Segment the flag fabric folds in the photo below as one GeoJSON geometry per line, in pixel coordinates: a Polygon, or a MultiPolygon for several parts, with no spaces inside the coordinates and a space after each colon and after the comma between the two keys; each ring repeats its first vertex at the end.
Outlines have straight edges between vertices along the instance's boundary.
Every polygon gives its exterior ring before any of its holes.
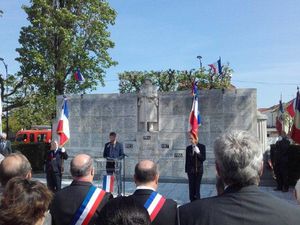
{"type": "Polygon", "coordinates": [[[198,90],[197,83],[196,81],[193,85],[193,99],[192,108],[190,114],[189,120],[190,124],[190,132],[197,141],[198,139],[198,128],[201,122],[201,119],[198,107],[198,90]]]}
{"type": "Polygon", "coordinates": [[[296,99],[295,99],[291,100],[291,101],[287,103],[286,110],[291,117],[293,118],[295,115],[295,107],[296,99]]]}
{"type": "Polygon", "coordinates": [[[70,137],[69,124],[69,119],[68,121],[69,116],[69,112],[68,107],[67,100],[65,97],[64,99],[61,114],[61,116],[57,126],[57,133],[59,136],[59,145],[62,146],[68,141],[70,137]]]}
{"type": "Polygon", "coordinates": [[[213,73],[213,74],[217,74],[221,75],[222,74],[222,70],[221,59],[220,57],[219,60],[216,60],[218,61],[212,64],[207,65],[212,69],[213,73]]]}
{"type": "Polygon", "coordinates": [[[84,82],[85,79],[84,78],[82,74],[81,73],[79,68],[77,68],[74,74],[74,77],[76,81],[80,82],[84,82]]]}
{"type": "Polygon", "coordinates": [[[114,189],[114,176],[112,175],[104,175],[103,180],[103,187],[102,185],[104,191],[112,193],[114,189]]]}
{"type": "Polygon", "coordinates": [[[291,137],[296,143],[300,144],[300,94],[298,89],[295,105],[295,112],[294,121],[291,132],[291,137]]]}
{"type": "Polygon", "coordinates": [[[279,106],[278,113],[276,119],[276,128],[279,134],[281,135],[283,128],[283,117],[284,111],[281,99],[279,102],[279,106]]]}

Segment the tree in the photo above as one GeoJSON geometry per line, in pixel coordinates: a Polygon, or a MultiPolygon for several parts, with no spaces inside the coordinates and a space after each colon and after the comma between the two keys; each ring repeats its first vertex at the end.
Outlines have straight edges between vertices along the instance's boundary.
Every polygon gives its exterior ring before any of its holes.
{"type": "Polygon", "coordinates": [[[221,75],[212,73],[212,70],[207,70],[203,67],[201,70],[197,70],[193,69],[189,71],[176,71],[170,69],[166,71],[149,71],[151,72],[143,71],[145,72],[137,71],[126,71],[119,74],[119,89],[120,93],[137,92],[139,91],[141,86],[146,78],[152,80],[153,84],[158,87],[158,91],[165,92],[170,91],[174,91],[187,90],[191,88],[194,81],[198,81],[198,87],[201,89],[223,89],[231,87],[231,75],[233,71],[228,64],[222,67],[223,72],[221,75]]]}
{"type": "Polygon", "coordinates": [[[110,34],[107,27],[114,24],[116,13],[105,0],[30,0],[31,6],[23,6],[28,18],[30,25],[21,28],[19,42],[22,46],[17,49],[19,56],[17,59],[21,64],[19,76],[23,78],[33,93],[42,93],[45,97],[44,101],[47,102],[56,95],[61,95],[69,93],[77,93],[94,89],[99,84],[104,85],[105,70],[111,66],[116,64],[109,55],[108,50],[114,47],[114,43],[110,39],[110,34]],[[85,82],[81,84],[75,81],[72,75],[76,69],[80,69],[85,78],[85,82]]]}
{"type": "Polygon", "coordinates": [[[32,124],[45,123],[49,124],[51,120],[51,115],[55,115],[55,96],[64,94],[85,92],[87,90],[94,90],[98,84],[104,85],[105,70],[110,67],[116,64],[109,55],[108,50],[114,47],[114,43],[110,39],[109,26],[113,25],[116,17],[116,12],[111,8],[106,0],[31,0],[29,6],[22,6],[28,17],[29,25],[21,28],[19,40],[21,47],[17,49],[19,56],[16,60],[20,63],[20,71],[13,76],[9,76],[6,80],[0,77],[1,95],[2,99],[10,112],[11,116],[20,120],[19,124],[14,124],[15,127],[23,127],[29,128],[32,124]],[[72,75],[78,68],[86,80],[82,83],[76,82],[72,75]],[[8,87],[5,92],[5,87],[8,87]]]}

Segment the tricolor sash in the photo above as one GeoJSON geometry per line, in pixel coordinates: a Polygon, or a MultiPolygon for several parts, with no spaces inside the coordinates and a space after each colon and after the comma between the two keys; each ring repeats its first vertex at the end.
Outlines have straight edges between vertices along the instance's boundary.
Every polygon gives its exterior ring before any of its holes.
{"type": "Polygon", "coordinates": [[[103,180],[103,191],[104,189],[107,193],[108,192],[112,193],[114,189],[114,176],[112,175],[104,175],[103,180]]]}
{"type": "Polygon", "coordinates": [[[104,196],[106,192],[103,190],[94,186],[91,186],[88,193],[87,194],[81,205],[77,210],[73,219],[71,223],[71,225],[87,225],[91,219],[95,212],[98,207],[102,201],[104,196]]]}
{"type": "Polygon", "coordinates": [[[151,221],[152,222],[156,217],[159,212],[163,206],[166,200],[163,196],[158,193],[154,191],[149,197],[144,206],[147,210],[149,214],[151,221]]]}

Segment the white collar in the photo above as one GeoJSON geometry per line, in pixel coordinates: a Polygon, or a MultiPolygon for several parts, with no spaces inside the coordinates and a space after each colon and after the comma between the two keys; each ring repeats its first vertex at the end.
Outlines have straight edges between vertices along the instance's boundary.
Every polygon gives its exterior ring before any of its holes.
{"type": "Polygon", "coordinates": [[[139,185],[141,186],[137,186],[136,189],[137,190],[145,189],[148,190],[157,191],[155,189],[147,186],[139,185]]]}

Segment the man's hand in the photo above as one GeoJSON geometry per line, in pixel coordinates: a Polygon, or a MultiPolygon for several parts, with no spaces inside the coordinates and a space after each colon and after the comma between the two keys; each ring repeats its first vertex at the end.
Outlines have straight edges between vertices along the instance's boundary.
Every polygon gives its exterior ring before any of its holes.
{"type": "Polygon", "coordinates": [[[200,154],[200,151],[197,145],[193,145],[193,152],[197,153],[195,154],[200,154]]]}
{"type": "Polygon", "coordinates": [[[64,153],[66,151],[64,147],[61,147],[61,152],[64,153]]]}

